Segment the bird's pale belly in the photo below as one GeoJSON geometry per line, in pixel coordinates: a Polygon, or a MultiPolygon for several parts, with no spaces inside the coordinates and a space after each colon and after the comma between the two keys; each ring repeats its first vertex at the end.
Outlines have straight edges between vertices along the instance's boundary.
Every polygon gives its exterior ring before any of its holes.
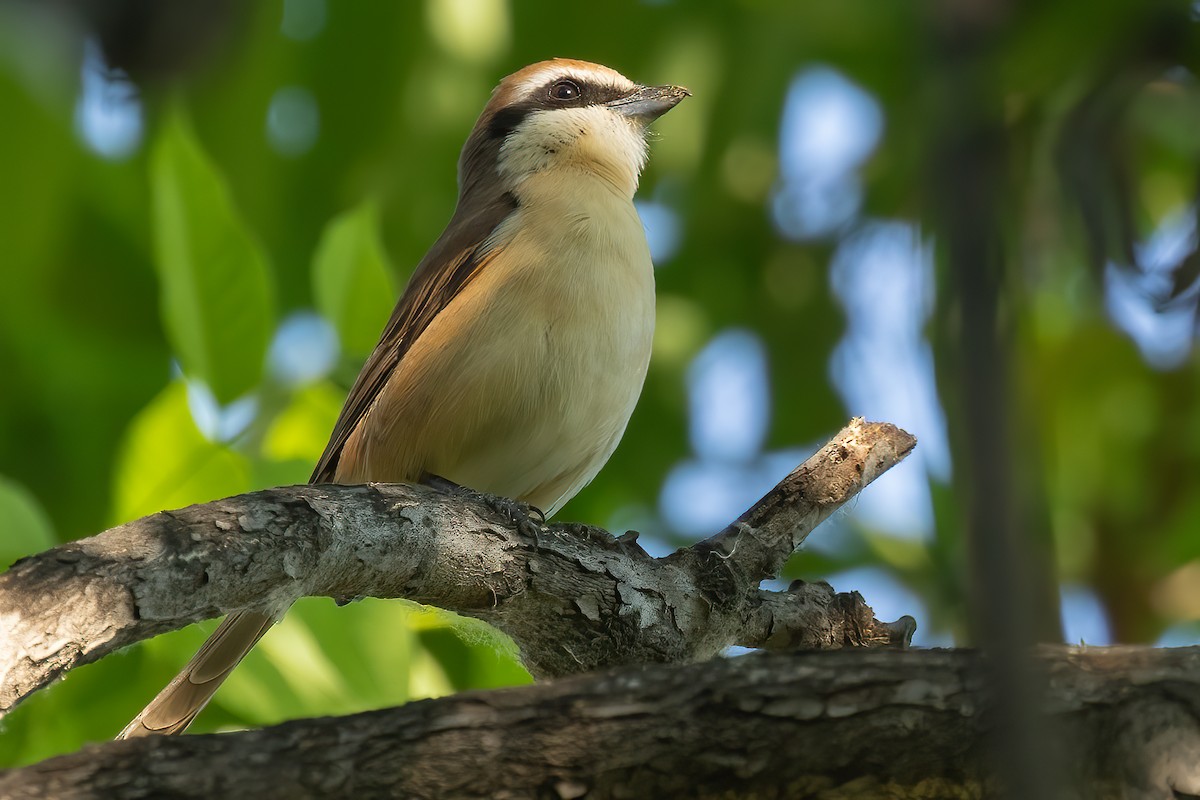
{"type": "MultiPolygon", "coordinates": [[[[538,403],[518,400],[514,414],[497,420],[494,436],[488,436],[485,427],[483,446],[462,453],[458,464],[446,467],[458,482],[506,496],[519,498],[551,513],[594,477],[613,452],[623,433],[637,398],[637,392],[623,387],[601,386],[610,377],[596,371],[593,378],[578,386],[563,389],[556,402],[539,413],[520,413],[538,403]]],[[[640,375],[635,385],[640,389],[640,375]]]]}
{"type": "Polygon", "coordinates": [[[596,306],[569,309],[545,319],[528,308],[524,317],[505,326],[492,347],[494,362],[479,373],[478,385],[465,389],[482,397],[481,423],[459,448],[436,454],[429,470],[472,488],[523,500],[551,514],[595,476],[618,444],[641,391],[650,354],[653,317],[652,286],[640,297],[626,298],[638,311],[638,320],[624,314],[595,314],[596,306]]]}

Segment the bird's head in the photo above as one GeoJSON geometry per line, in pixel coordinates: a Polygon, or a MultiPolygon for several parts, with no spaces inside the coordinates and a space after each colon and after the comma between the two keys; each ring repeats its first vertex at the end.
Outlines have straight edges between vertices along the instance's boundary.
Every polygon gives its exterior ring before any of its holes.
{"type": "Polygon", "coordinates": [[[460,183],[463,196],[492,186],[514,192],[528,176],[553,170],[582,172],[611,182],[617,190],[632,196],[647,156],[646,127],[690,93],[679,86],[643,86],[602,65],[577,60],[554,59],[527,66],[502,80],[479,118],[463,150],[460,162],[460,183]]]}

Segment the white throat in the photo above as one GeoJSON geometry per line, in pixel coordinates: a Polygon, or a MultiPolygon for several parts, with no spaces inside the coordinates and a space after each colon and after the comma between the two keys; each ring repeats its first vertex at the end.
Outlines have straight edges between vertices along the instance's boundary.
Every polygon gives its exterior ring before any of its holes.
{"type": "Polygon", "coordinates": [[[497,168],[501,178],[514,187],[520,197],[519,185],[533,175],[556,170],[564,170],[575,174],[590,173],[602,179],[621,195],[631,199],[637,188],[640,173],[646,162],[647,148],[644,131],[640,125],[602,106],[532,112],[506,139],[501,148],[497,168]]]}

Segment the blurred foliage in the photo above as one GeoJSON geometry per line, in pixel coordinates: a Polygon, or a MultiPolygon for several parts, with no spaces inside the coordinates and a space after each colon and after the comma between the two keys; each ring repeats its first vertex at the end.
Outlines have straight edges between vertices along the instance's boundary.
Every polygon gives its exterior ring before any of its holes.
{"type": "Polygon", "coordinates": [[[161,315],[169,341],[185,373],[209,386],[218,402],[227,404],[259,384],[268,340],[274,325],[266,259],[234,212],[229,193],[178,115],[164,122],[151,157],[152,211],[151,223],[155,238],[154,263],[158,267],[161,290],[161,315]]]}
{"type": "MultiPolygon", "coordinates": [[[[935,0],[925,3],[620,2],[604,5],[474,0],[218,3],[125,0],[0,4],[0,511],[0,554],[4,561],[141,515],[270,485],[304,482],[323,447],[345,391],[388,314],[395,293],[453,211],[457,151],[495,81],[523,64],[559,54],[604,62],[640,81],[685,83],[695,96],[662,119],[640,195],[675,209],[683,232],[679,248],[658,270],[659,329],[647,387],[622,444],[603,474],[558,516],[603,524],[632,519],[680,543],[655,516],[660,487],[673,466],[689,457],[687,375],[692,359],[719,331],[738,326],[762,337],[770,367],[770,449],[821,442],[859,408],[845,408],[827,379],[829,355],[846,328],[826,268],[857,223],[813,240],[789,240],[771,220],[772,192],[778,183],[781,112],[793,77],[814,64],[828,65],[871,94],[882,110],[885,132],[861,173],[865,196],[857,218],[915,222],[938,250],[938,321],[930,330],[956,467],[971,443],[957,368],[944,357],[962,334],[941,248],[947,233],[938,182],[976,183],[995,243],[1007,408],[1013,413],[1011,470],[1025,524],[1052,540],[1046,580],[1093,588],[1119,641],[1153,641],[1171,624],[1200,617],[1200,382],[1193,350],[1169,365],[1148,360],[1106,312],[1112,273],[1153,278],[1139,247],[1172,214],[1194,215],[1200,163],[1200,33],[1190,2],[935,0]],[[130,152],[102,155],[80,132],[83,53],[96,45],[135,82],[145,124],[130,152]],[[267,356],[281,319],[315,308],[341,337],[341,363],[315,382],[290,379],[267,356]],[[983,172],[951,144],[984,140],[1003,156],[983,172]],[[288,139],[287,120],[320,109],[313,140],[288,139]],[[206,392],[227,412],[204,417],[206,392]]],[[[371,600],[339,609],[327,600],[307,599],[254,651],[194,727],[198,731],[379,706],[460,689],[527,681],[504,639],[445,613],[371,600]]],[[[203,641],[199,627],[159,638],[73,674],[25,703],[2,724],[0,765],[27,762],[114,734],[203,641]]],[[[843,519],[843,546],[797,556],[788,572],[810,578],[866,564],[884,568],[926,602],[925,626],[961,635],[965,629],[964,492],[929,477],[935,528],[921,541],[843,519]]],[[[1194,332],[1195,279],[1200,270],[1194,237],[1151,301],[1155,314],[1183,308],[1194,332]]]]}

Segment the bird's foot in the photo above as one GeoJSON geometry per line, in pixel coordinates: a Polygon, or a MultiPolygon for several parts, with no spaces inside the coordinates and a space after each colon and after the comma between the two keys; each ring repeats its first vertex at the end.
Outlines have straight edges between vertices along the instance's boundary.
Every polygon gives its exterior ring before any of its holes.
{"type": "Polygon", "coordinates": [[[505,516],[512,525],[522,534],[528,537],[536,537],[546,521],[545,514],[539,509],[523,502],[500,496],[481,493],[481,497],[489,508],[505,516]]]}
{"type": "Polygon", "coordinates": [[[502,515],[522,534],[532,537],[539,533],[546,520],[546,515],[542,510],[517,500],[481,492],[468,488],[437,475],[427,474],[421,479],[423,483],[439,491],[449,494],[463,494],[480,499],[492,510],[502,515]]]}
{"type": "Polygon", "coordinates": [[[430,473],[426,473],[421,476],[421,483],[440,492],[447,494],[451,494],[470,493],[471,490],[441,476],[430,473]]]}

